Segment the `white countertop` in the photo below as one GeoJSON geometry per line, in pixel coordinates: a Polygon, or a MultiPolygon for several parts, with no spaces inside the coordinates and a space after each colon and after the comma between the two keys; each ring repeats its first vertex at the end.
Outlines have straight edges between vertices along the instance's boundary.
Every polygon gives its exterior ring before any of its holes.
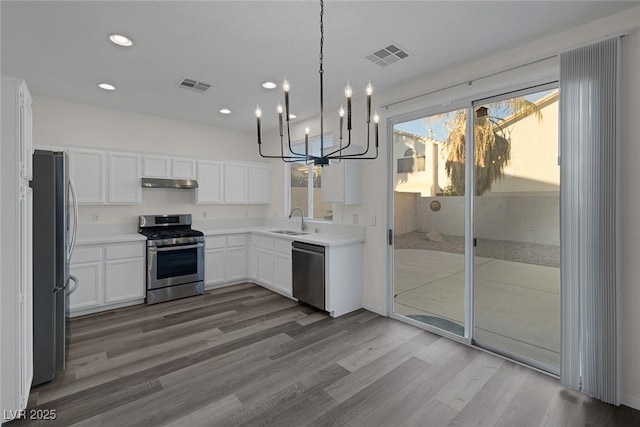
{"type": "Polygon", "coordinates": [[[273,230],[282,230],[287,229],[282,227],[266,226],[261,226],[257,227],[251,227],[219,229],[204,229],[200,230],[207,236],[249,233],[254,233],[266,236],[294,241],[298,241],[325,246],[336,246],[363,243],[365,239],[361,236],[354,236],[321,232],[317,233],[308,231],[300,235],[293,235],[274,233],[273,230]]]}
{"type": "Polygon", "coordinates": [[[76,245],[84,245],[99,244],[114,243],[129,242],[142,241],[146,241],[146,237],[138,233],[128,233],[124,234],[96,235],[78,236],[76,240],[76,245]]]}
{"type": "MultiPolygon", "coordinates": [[[[285,229],[281,227],[257,226],[259,227],[241,227],[225,228],[205,229],[201,230],[205,236],[210,236],[236,234],[254,233],[266,236],[294,241],[299,241],[326,246],[336,246],[363,243],[365,239],[361,236],[354,236],[335,234],[324,232],[315,233],[313,232],[306,232],[302,235],[291,235],[275,233],[272,231],[285,229]]],[[[82,245],[103,244],[140,241],[145,241],[146,237],[138,233],[124,233],[121,234],[79,236],[76,240],[76,245],[82,245]]]]}

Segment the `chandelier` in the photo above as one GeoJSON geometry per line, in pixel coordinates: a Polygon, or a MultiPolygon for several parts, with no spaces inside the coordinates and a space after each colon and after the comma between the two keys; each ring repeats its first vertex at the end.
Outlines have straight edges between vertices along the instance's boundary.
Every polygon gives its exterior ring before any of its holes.
{"type": "Polygon", "coordinates": [[[324,10],[324,1],[320,0],[320,44],[319,63],[320,109],[320,140],[319,155],[309,153],[309,127],[305,128],[304,147],[304,153],[297,152],[291,144],[289,97],[290,85],[286,79],[283,83],[282,88],[284,92],[284,109],[279,102],[277,107],[280,141],[280,155],[265,155],[262,150],[262,139],[261,122],[262,110],[258,105],[255,110],[257,125],[257,139],[260,156],[264,158],[277,158],[287,162],[301,162],[323,166],[338,163],[343,159],[372,160],[378,158],[378,125],[379,117],[377,113],[373,113],[375,155],[368,155],[370,147],[371,99],[373,90],[370,81],[366,88],[366,97],[367,108],[366,123],[367,132],[366,150],[357,154],[347,150],[351,144],[352,116],[352,97],[353,91],[348,81],[345,87],[346,109],[346,124],[347,143],[343,145],[343,133],[345,110],[341,105],[339,112],[339,148],[325,147],[324,142],[324,97],[323,76],[324,72],[323,65],[324,30],[323,22],[324,10]],[[285,128],[286,126],[287,146],[286,151],[284,139],[285,128]]]}

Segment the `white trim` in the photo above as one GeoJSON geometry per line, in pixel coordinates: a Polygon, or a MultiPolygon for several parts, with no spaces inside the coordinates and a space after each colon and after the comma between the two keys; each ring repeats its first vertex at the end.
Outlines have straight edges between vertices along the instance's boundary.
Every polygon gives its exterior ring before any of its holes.
{"type": "Polygon", "coordinates": [[[640,411],[640,398],[639,398],[624,394],[622,394],[621,404],[635,409],[640,411]]]}

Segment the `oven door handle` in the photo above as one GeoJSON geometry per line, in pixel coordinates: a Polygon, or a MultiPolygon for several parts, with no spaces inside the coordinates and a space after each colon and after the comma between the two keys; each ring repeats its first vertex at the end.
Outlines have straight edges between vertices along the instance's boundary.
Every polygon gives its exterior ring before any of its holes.
{"type": "Polygon", "coordinates": [[[204,243],[197,243],[199,244],[192,245],[180,246],[180,245],[165,247],[150,247],[149,250],[151,252],[156,252],[173,251],[186,249],[203,248],[204,248],[204,243]]]}

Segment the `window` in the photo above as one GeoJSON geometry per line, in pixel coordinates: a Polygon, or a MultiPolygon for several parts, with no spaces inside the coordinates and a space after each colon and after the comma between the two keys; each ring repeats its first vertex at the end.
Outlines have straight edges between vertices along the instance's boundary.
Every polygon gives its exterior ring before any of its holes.
{"type": "MultiPolygon", "coordinates": [[[[329,221],[333,220],[333,204],[322,202],[322,174],[323,168],[319,166],[307,165],[303,162],[297,162],[295,163],[287,163],[288,169],[289,204],[287,212],[296,207],[302,208],[305,213],[305,217],[309,218],[329,221]]],[[[319,137],[310,138],[309,145],[311,153],[319,153],[319,147],[320,141],[319,137]]],[[[304,152],[304,145],[299,142],[293,145],[293,150],[299,152],[304,152]]],[[[332,145],[332,139],[331,135],[325,135],[324,140],[325,148],[332,145]]]]}

